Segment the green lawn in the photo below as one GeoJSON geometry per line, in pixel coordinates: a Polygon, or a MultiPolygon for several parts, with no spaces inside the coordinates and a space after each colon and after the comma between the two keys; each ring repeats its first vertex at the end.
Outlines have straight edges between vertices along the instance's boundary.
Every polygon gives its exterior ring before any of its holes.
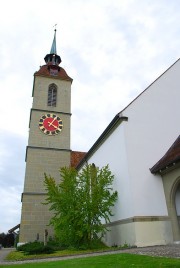
{"type": "Polygon", "coordinates": [[[106,268],[126,268],[133,267],[144,268],[149,267],[147,268],[170,267],[174,268],[176,267],[180,267],[180,259],[174,259],[158,257],[154,257],[138,255],[128,254],[124,253],[122,254],[117,254],[107,255],[92,257],[79,258],[75,259],[58,261],[38,263],[25,264],[9,265],[8,266],[4,265],[0,265],[0,268],[8,268],[12,267],[17,268],[31,268],[35,267],[40,268],[44,268],[48,267],[53,268],[106,268]]]}

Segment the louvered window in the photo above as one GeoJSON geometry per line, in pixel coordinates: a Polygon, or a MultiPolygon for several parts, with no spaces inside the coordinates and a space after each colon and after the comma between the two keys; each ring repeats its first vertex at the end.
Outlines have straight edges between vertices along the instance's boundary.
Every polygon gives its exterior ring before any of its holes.
{"type": "Polygon", "coordinates": [[[49,87],[48,92],[48,100],[47,105],[50,106],[56,106],[57,96],[57,86],[55,84],[51,84],[49,87]]]}

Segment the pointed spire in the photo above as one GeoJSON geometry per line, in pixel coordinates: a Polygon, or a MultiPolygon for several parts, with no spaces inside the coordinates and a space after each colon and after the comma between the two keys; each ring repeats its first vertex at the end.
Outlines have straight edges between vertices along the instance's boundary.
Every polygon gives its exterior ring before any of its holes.
{"type": "Polygon", "coordinates": [[[57,54],[56,47],[56,28],[54,31],[54,37],[51,48],[50,53],[51,54],[57,54]]]}
{"type": "Polygon", "coordinates": [[[57,65],[57,66],[61,63],[61,59],[59,55],[57,55],[56,44],[56,27],[55,29],[54,36],[50,52],[50,54],[47,54],[44,59],[46,63],[46,64],[51,65],[57,65]]]}

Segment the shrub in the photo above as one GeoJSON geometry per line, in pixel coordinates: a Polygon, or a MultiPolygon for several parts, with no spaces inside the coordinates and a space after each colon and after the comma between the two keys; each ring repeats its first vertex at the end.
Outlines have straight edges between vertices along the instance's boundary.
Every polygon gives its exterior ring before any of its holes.
{"type": "Polygon", "coordinates": [[[17,249],[18,251],[22,251],[26,254],[28,255],[41,254],[49,254],[54,252],[55,251],[52,246],[46,245],[45,247],[44,244],[41,242],[29,242],[31,243],[27,243],[18,247],[17,249]]]}
{"type": "Polygon", "coordinates": [[[55,251],[60,250],[68,249],[67,248],[67,246],[66,246],[59,241],[60,240],[54,240],[52,239],[48,241],[47,245],[54,249],[55,251]]]}

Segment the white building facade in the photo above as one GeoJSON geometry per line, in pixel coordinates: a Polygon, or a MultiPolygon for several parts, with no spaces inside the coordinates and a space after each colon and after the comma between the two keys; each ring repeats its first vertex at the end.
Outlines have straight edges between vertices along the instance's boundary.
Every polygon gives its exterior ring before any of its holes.
{"type": "Polygon", "coordinates": [[[180,241],[180,225],[177,220],[180,215],[180,170],[179,166],[180,156],[180,150],[176,152],[176,160],[173,164],[173,168],[167,169],[161,173],[161,169],[153,173],[151,169],[164,155],[178,137],[180,133],[180,60],[178,60],[123,110],[117,114],[77,167],[80,169],[85,162],[94,164],[99,167],[109,164],[111,172],[115,175],[114,184],[114,190],[118,190],[118,201],[113,209],[114,215],[108,225],[109,231],[104,239],[109,246],[127,244],[139,246],[162,245],[175,242],[180,241]],[[171,201],[174,208],[174,213],[170,213],[171,201]],[[173,198],[171,196],[173,191],[173,198]]]}

